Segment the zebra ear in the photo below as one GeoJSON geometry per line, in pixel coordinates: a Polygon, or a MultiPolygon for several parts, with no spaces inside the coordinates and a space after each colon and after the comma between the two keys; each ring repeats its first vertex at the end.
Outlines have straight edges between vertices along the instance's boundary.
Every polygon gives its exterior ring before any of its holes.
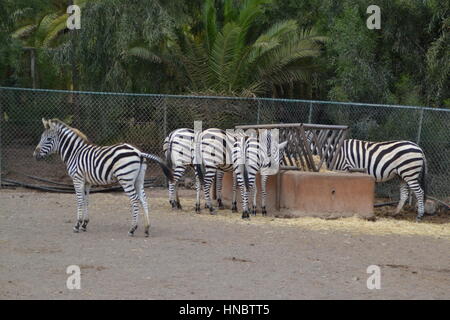
{"type": "Polygon", "coordinates": [[[279,150],[281,151],[286,147],[287,143],[287,141],[285,141],[279,144],[279,150]]]}
{"type": "Polygon", "coordinates": [[[48,120],[47,122],[50,129],[54,129],[55,128],[55,124],[52,120],[48,120]]]}
{"type": "Polygon", "coordinates": [[[45,118],[42,118],[42,122],[44,126],[45,129],[49,129],[50,128],[49,125],[49,121],[45,120],[45,118]]]}

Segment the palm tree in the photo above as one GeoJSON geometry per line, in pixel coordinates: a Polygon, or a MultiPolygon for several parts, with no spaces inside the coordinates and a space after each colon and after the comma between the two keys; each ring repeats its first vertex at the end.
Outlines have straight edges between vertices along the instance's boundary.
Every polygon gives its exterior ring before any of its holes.
{"type": "Polygon", "coordinates": [[[30,52],[30,63],[33,88],[36,88],[36,51],[42,49],[49,49],[60,45],[64,42],[70,39],[62,36],[67,29],[66,24],[69,16],[66,11],[69,4],[73,4],[77,5],[82,9],[89,0],[75,0],[71,1],[63,0],[54,0],[50,3],[40,8],[32,7],[21,8],[15,11],[12,16],[17,27],[12,33],[12,37],[21,40],[23,49],[30,52]]]}
{"type": "Polygon", "coordinates": [[[131,48],[127,53],[155,63],[165,63],[170,70],[178,74],[176,78],[180,81],[187,91],[198,93],[208,93],[222,95],[254,96],[270,93],[278,86],[289,84],[299,81],[308,83],[314,64],[314,58],[320,55],[321,43],[326,39],[316,35],[313,30],[299,30],[296,22],[292,20],[280,21],[253,37],[259,19],[264,13],[264,5],[271,3],[271,0],[244,0],[239,7],[233,6],[233,0],[225,0],[222,7],[222,11],[217,10],[215,0],[206,0],[203,8],[202,27],[195,31],[187,25],[182,28],[166,41],[164,50],[156,52],[150,48],[136,46],[131,48]]]}

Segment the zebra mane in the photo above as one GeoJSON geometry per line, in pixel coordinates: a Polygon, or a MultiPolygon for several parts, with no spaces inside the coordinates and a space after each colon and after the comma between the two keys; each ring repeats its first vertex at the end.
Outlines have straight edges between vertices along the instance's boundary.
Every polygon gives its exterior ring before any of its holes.
{"type": "Polygon", "coordinates": [[[56,118],[52,119],[50,119],[49,122],[51,122],[60,126],[68,129],[72,131],[73,132],[85,142],[88,143],[90,142],[86,135],[79,130],[75,128],[71,127],[62,121],[56,118]]]}

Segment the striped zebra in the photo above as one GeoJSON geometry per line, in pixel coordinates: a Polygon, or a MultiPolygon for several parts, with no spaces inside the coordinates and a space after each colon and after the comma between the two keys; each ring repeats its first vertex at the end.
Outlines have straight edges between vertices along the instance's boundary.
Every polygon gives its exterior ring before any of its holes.
{"type": "MultiPolygon", "coordinates": [[[[231,159],[231,147],[236,139],[235,135],[226,131],[220,129],[214,128],[207,129],[195,135],[194,130],[185,128],[175,130],[168,135],[164,141],[163,150],[166,156],[167,162],[174,172],[174,182],[169,184],[169,201],[174,209],[181,209],[181,204],[178,195],[178,191],[177,184],[189,166],[194,168],[196,179],[196,190],[197,190],[195,211],[199,213],[201,209],[200,200],[201,187],[203,186],[204,194],[206,201],[205,207],[209,209],[211,213],[215,213],[210,194],[212,183],[216,182],[217,201],[219,209],[223,209],[222,192],[222,184],[224,173],[233,170],[232,164],[226,164],[227,154],[229,154],[228,158],[231,159]],[[195,150],[199,153],[195,156],[195,150]]],[[[235,183],[233,183],[233,194],[232,211],[237,212],[235,183]]]]}
{"type": "MultiPolygon", "coordinates": [[[[194,130],[187,128],[181,128],[173,131],[164,139],[163,150],[169,167],[172,168],[174,178],[173,182],[169,182],[169,201],[173,209],[182,209],[178,194],[178,183],[185,173],[186,169],[189,167],[193,167],[193,154],[194,136],[195,138],[194,130]]],[[[197,199],[200,194],[200,182],[198,179],[197,172],[195,169],[196,178],[197,199]]]]}
{"type": "MultiPolygon", "coordinates": [[[[222,194],[222,184],[224,173],[233,171],[233,166],[231,152],[233,145],[240,133],[228,131],[216,128],[210,128],[200,133],[196,139],[195,158],[198,165],[197,173],[203,187],[205,200],[205,207],[209,209],[211,214],[215,213],[210,194],[212,183],[216,181],[216,195],[219,208],[223,209],[222,194]]],[[[233,172],[233,190],[232,211],[237,212],[236,197],[236,190],[235,175],[233,172]]],[[[196,212],[200,212],[200,203],[197,196],[196,208],[196,212]]]]}
{"type": "MultiPolygon", "coordinates": [[[[243,214],[241,218],[249,218],[249,211],[248,200],[249,194],[253,194],[252,210],[252,214],[256,216],[256,203],[257,197],[256,176],[259,171],[261,178],[261,207],[263,216],[267,214],[266,205],[266,185],[269,174],[277,173],[268,169],[273,168],[273,163],[279,164],[282,159],[282,154],[287,144],[287,140],[278,144],[272,143],[271,134],[264,134],[257,137],[240,137],[234,144],[232,153],[234,170],[235,170],[237,182],[241,190],[243,214]]],[[[280,169],[275,165],[276,171],[280,169]]]]}
{"type": "Polygon", "coordinates": [[[370,142],[353,139],[349,139],[344,141],[342,146],[338,153],[334,170],[365,169],[367,173],[375,178],[376,182],[385,182],[397,176],[401,179],[400,188],[400,200],[395,212],[396,215],[401,211],[409,194],[409,189],[413,191],[416,197],[418,205],[418,214],[416,220],[418,221],[422,219],[424,212],[425,190],[425,176],[427,171],[426,160],[423,150],[415,143],[407,141],[370,142]]]}
{"type": "Polygon", "coordinates": [[[78,130],[69,126],[57,119],[46,120],[42,119],[43,124],[45,129],[34,152],[34,157],[39,160],[53,153],[59,153],[68,170],[68,174],[72,178],[77,198],[77,222],[73,228],[74,232],[85,231],[89,222],[88,209],[88,198],[91,185],[105,185],[117,182],[121,185],[131,201],[132,213],[132,224],[128,234],[132,237],[138,225],[139,201],[144,209],[145,217],[145,236],[148,237],[150,224],[148,213],[148,206],[144,186],[144,178],[147,165],[146,159],[157,162],[169,180],[173,180],[172,172],[159,157],[151,154],[144,153],[129,144],[118,144],[110,146],[98,146],[90,143],[85,135],[78,130]]]}

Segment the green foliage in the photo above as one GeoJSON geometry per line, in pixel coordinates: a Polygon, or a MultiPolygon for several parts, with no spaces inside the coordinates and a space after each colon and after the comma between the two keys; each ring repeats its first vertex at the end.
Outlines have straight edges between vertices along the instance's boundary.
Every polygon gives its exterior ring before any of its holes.
{"type": "Polygon", "coordinates": [[[180,86],[191,92],[202,92],[209,91],[219,95],[255,96],[270,93],[278,86],[299,81],[308,81],[311,70],[314,66],[313,59],[320,55],[320,47],[325,38],[317,36],[313,30],[300,30],[294,20],[283,20],[262,31],[255,35],[252,31],[258,21],[264,14],[264,6],[272,3],[267,0],[248,0],[240,3],[238,7],[231,5],[231,1],[225,1],[217,10],[217,4],[212,0],[207,0],[204,5],[202,18],[203,22],[202,28],[194,32],[177,32],[175,38],[171,39],[168,50],[171,60],[181,61],[177,79],[181,81],[180,86]]]}
{"type": "Polygon", "coordinates": [[[449,15],[450,5],[448,1],[362,0],[301,0],[171,0],[167,1],[109,0],[74,0],[82,9],[82,29],[74,32],[65,28],[67,0],[0,0],[0,81],[2,85],[31,86],[30,66],[31,61],[30,48],[34,48],[36,56],[37,83],[39,87],[66,89],[73,87],[73,81],[77,80],[79,89],[99,91],[118,91],[160,93],[208,93],[216,95],[265,96],[382,103],[416,104],[448,108],[450,99],[449,15]],[[371,3],[381,7],[381,30],[370,30],[366,28],[367,8],[371,3]]]}

